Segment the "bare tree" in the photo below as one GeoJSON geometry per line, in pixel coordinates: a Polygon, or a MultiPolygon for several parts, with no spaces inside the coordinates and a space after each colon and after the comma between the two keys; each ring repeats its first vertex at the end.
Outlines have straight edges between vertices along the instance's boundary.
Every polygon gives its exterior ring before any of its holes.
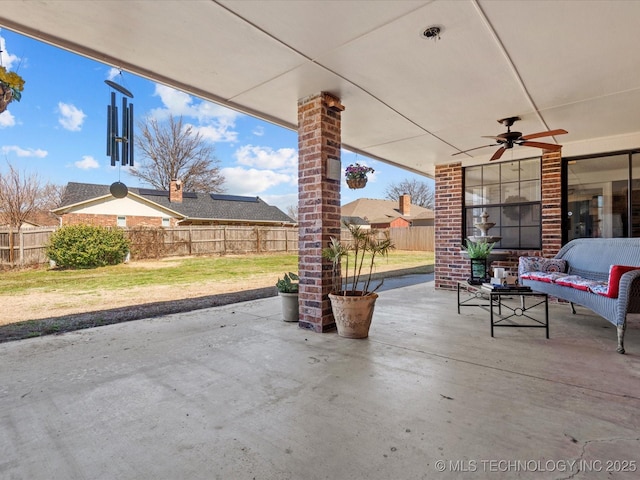
{"type": "Polygon", "coordinates": [[[9,259],[10,263],[14,263],[14,231],[19,231],[23,223],[36,213],[41,207],[41,200],[40,193],[42,188],[39,177],[35,174],[22,174],[10,164],[8,164],[9,170],[5,175],[0,174],[0,223],[9,225],[9,259]]]}
{"type": "Polygon", "coordinates": [[[8,224],[12,228],[17,229],[36,212],[40,210],[42,203],[40,194],[42,189],[39,177],[35,174],[22,174],[10,164],[8,164],[9,170],[5,175],[0,174],[0,218],[4,224],[8,224]]]}
{"type": "Polygon", "coordinates": [[[398,183],[391,184],[386,188],[385,193],[386,198],[390,200],[398,200],[400,195],[407,194],[411,196],[411,203],[426,208],[434,209],[435,199],[433,189],[425,182],[421,182],[415,179],[406,179],[398,183]]]}
{"type": "Polygon", "coordinates": [[[66,185],[59,185],[48,183],[41,189],[40,195],[41,199],[41,206],[43,209],[48,211],[56,208],[60,206],[66,190],[66,185]]]}
{"type": "Polygon", "coordinates": [[[140,123],[141,134],[136,137],[136,144],[146,161],[131,169],[131,174],[158,189],[168,190],[171,180],[181,180],[184,191],[209,192],[223,192],[224,177],[220,174],[219,161],[214,155],[212,146],[208,145],[200,133],[194,131],[191,126],[184,126],[182,116],[177,120],[171,115],[166,124],[159,124],[157,120],[151,119],[146,123],[140,123]]]}
{"type": "Polygon", "coordinates": [[[298,206],[296,205],[289,205],[286,210],[286,214],[290,217],[296,222],[298,222],[298,206]]]}

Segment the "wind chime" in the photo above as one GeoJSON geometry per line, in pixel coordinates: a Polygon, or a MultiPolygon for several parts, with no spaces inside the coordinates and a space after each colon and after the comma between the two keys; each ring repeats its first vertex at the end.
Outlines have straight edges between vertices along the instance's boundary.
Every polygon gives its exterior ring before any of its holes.
{"type": "MultiPolygon", "coordinates": [[[[122,86],[110,80],[105,80],[105,83],[122,95],[121,106],[122,111],[120,117],[116,100],[116,92],[111,92],[110,104],[107,107],[107,156],[109,156],[111,161],[111,166],[134,166],[134,121],[133,104],[128,102],[127,98],[133,98],[133,94],[128,90],[122,86]],[[122,123],[121,135],[120,133],[119,122],[120,118],[122,123]]],[[[113,196],[117,198],[123,198],[127,196],[128,190],[125,184],[119,180],[110,186],[110,191],[113,196]]]]}

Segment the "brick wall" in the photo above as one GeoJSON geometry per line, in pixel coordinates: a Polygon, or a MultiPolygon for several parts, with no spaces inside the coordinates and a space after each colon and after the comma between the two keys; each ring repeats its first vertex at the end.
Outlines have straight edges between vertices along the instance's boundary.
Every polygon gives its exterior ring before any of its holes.
{"type": "Polygon", "coordinates": [[[302,99],[298,102],[298,131],[299,153],[298,185],[299,203],[298,211],[299,231],[299,268],[300,282],[299,295],[300,327],[318,332],[322,332],[333,329],[335,325],[328,296],[331,289],[331,262],[322,258],[322,249],[327,246],[331,236],[340,238],[340,181],[327,178],[327,159],[340,159],[341,137],[341,106],[338,99],[327,93],[322,93],[302,99]]]}
{"type": "MultiPolygon", "coordinates": [[[[463,257],[460,252],[463,231],[462,218],[463,196],[462,186],[463,172],[461,163],[437,165],[435,173],[435,232],[436,239],[434,276],[435,288],[454,289],[457,281],[466,280],[469,276],[469,260],[463,257]]],[[[527,250],[507,251],[501,260],[492,262],[492,267],[501,267],[516,275],[519,256],[536,256],[553,257],[561,247],[562,234],[561,201],[561,152],[542,152],[542,219],[542,250],[527,250]]]]}
{"type": "MultiPolygon", "coordinates": [[[[117,226],[117,215],[90,214],[72,213],[62,215],[62,225],[85,224],[97,225],[106,227],[113,226],[117,226]]],[[[162,218],[158,217],[134,216],[126,216],[126,226],[130,228],[142,226],[151,227],[162,227],[162,218]]],[[[174,218],[170,218],[170,226],[174,227],[177,226],[177,220],[174,218]]]]}

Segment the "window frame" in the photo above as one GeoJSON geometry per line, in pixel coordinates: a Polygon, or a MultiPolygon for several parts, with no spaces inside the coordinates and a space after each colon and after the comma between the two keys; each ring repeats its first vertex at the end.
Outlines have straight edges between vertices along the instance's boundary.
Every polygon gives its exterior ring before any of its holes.
{"type": "Polygon", "coordinates": [[[464,245],[469,235],[478,235],[477,228],[469,227],[470,215],[472,223],[477,215],[473,215],[476,211],[480,213],[485,210],[493,210],[494,214],[489,217],[489,221],[497,224],[488,231],[488,235],[502,236],[502,228],[516,228],[518,237],[517,245],[511,244],[503,245],[502,240],[496,244],[496,249],[511,250],[540,250],[542,246],[542,157],[537,156],[520,159],[488,164],[470,166],[463,169],[462,188],[463,195],[462,208],[462,244],[464,245]],[[481,178],[479,186],[482,190],[487,185],[491,185],[498,189],[500,197],[498,202],[487,203],[476,205],[467,205],[467,170],[475,168],[481,169],[481,178]],[[527,182],[537,181],[537,194],[538,200],[531,200],[505,203],[502,198],[505,190],[505,185],[518,183],[518,192],[522,191],[521,186],[527,182]],[[530,162],[535,160],[537,164],[537,177],[522,179],[519,172],[517,181],[504,181],[502,170],[503,166],[512,163],[530,162]],[[537,212],[533,212],[533,217],[537,216],[537,223],[522,225],[522,215],[518,214],[518,222],[517,226],[503,225],[502,218],[505,214],[505,208],[512,207],[522,208],[531,206],[537,207],[537,212]],[[491,179],[489,183],[485,183],[484,170],[487,166],[499,166],[498,180],[491,179]],[[531,244],[523,242],[523,238],[532,238],[522,233],[527,227],[535,227],[538,232],[537,238],[531,244]],[[499,218],[494,216],[497,209],[499,218]],[[470,229],[473,233],[469,234],[470,229]]]}

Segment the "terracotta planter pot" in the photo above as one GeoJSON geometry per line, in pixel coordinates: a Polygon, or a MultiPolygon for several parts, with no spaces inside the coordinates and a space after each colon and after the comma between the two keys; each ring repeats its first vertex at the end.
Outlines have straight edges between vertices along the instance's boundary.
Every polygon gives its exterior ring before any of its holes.
{"type": "Polygon", "coordinates": [[[0,84],[0,113],[3,113],[6,109],[8,105],[13,99],[13,94],[10,88],[4,86],[4,85],[0,84]]]}
{"type": "Polygon", "coordinates": [[[347,179],[347,185],[348,185],[350,189],[360,189],[365,187],[367,183],[368,178],[359,178],[357,179],[347,179]]]}
{"type": "Polygon", "coordinates": [[[333,313],[339,336],[347,338],[367,338],[373,315],[376,300],[379,296],[374,293],[363,297],[360,292],[347,292],[346,295],[329,294],[333,313]]]}

